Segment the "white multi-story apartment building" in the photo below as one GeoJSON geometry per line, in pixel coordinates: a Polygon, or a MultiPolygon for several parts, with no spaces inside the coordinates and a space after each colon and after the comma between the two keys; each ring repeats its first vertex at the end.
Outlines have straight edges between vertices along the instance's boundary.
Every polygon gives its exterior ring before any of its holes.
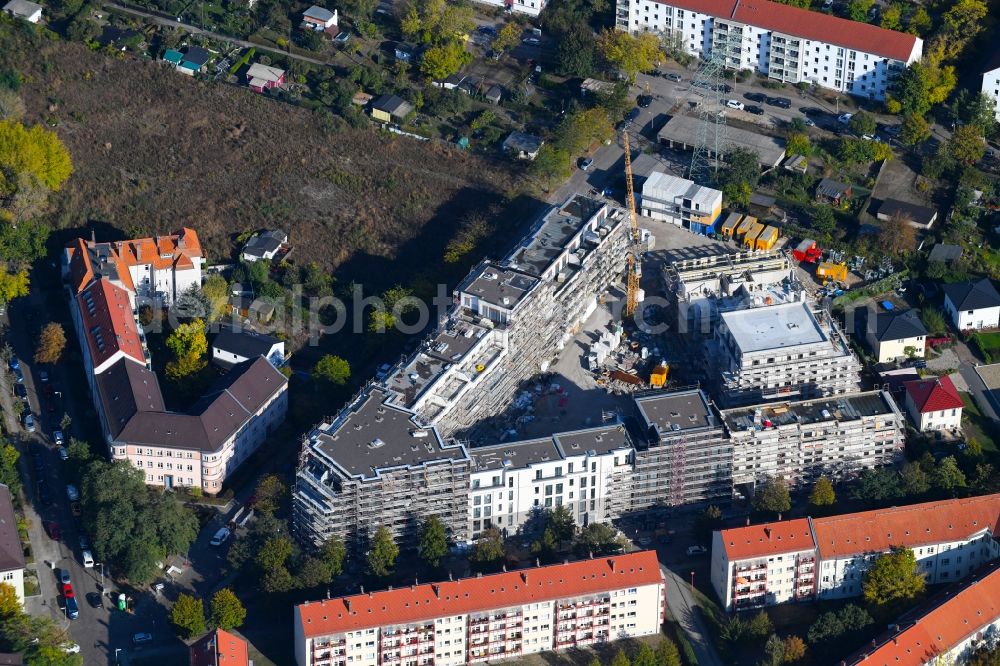
{"type": "Polygon", "coordinates": [[[658,634],[664,618],[665,586],[655,551],[643,551],[622,555],[526,569],[457,580],[418,585],[301,604],[294,608],[295,653],[297,666],[413,666],[457,666],[519,658],[526,654],[586,647],[622,638],[658,634]]]}
{"type": "Polygon", "coordinates": [[[977,648],[995,645],[1000,633],[1000,568],[994,565],[972,579],[951,587],[930,601],[914,621],[914,614],[908,614],[908,621],[890,625],[890,631],[843,662],[852,666],[870,666],[875,665],[922,666],[926,664],[964,664],[977,648]]]}
{"type": "Polygon", "coordinates": [[[998,49],[985,67],[982,76],[982,92],[990,97],[994,103],[994,109],[995,119],[1000,123],[1000,49],[998,49]]]}
{"type": "Polygon", "coordinates": [[[781,478],[792,485],[807,483],[822,475],[834,478],[854,475],[864,469],[893,464],[902,456],[905,443],[905,420],[891,396],[882,390],[792,402],[781,402],[724,410],[721,414],[732,448],[732,482],[735,487],[746,486],[751,496],[755,485],[769,478],[781,478]]]}
{"type": "Polygon", "coordinates": [[[922,40],[914,36],[795,7],[768,0],[617,0],[616,24],[619,30],[635,33],[651,31],[663,34],[691,54],[708,57],[717,51],[724,53],[727,67],[758,72],[774,80],[791,83],[805,82],[870,99],[883,100],[892,83],[905,66],[920,59],[922,52],[922,40]]]}
{"type": "Polygon", "coordinates": [[[538,511],[566,506],[580,526],[595,522],[608,522],[618,518],[627,505],[627,485],[631,475],[634,450],[624,425],[615,425],[556,434],[546,438],[470,449],[472,466],[469,502],[469,535],[476,540],[483,530],[493,526],[512,535],[538,511]]]}
{"type": "Polygon", "coordinates": [[[659,220],[666,221],[697,233],[707,233],[722,212],[722,192],[718,190],[696,184],[690,180],[660,172],[655,171],[644,181],[641,197],[641,209],[644,216],[659,220]]]}
{"type": "Polygon", "coordinates": [[[508,11],[535,17],[539,15],[546,5],[546,0],[476,0],[478,3],[495,7],[501,7],[508,11]]]}
{"type": "Polygon", "coordinates": [[[26,566],[23,548],[17,527],[17,519],[12,502],[12,497],[9,489],[6,485],[0,484],[0,583],[8,584],[14,589],[18,600],[23,606],[24,600],[24,570],[26,566]]]}
{"type": "Polygon", "coordinates": [[[822,518],[782,521],[715,532],[713,536],[711,581],[726,609],[757,607],[798,599],[836,599],[861,596],[864,575],[878,556],[898,547],[909,548],[915,555],[919,569],[929,584],[950,583],[964,578],[1000,555],[1000,543],[995,539],[1000,523],[1000,493],[986,496],[926,503],[822,518]]]}
{"type": "Polygon", "coordinates": [[[729,406],[796,397],[817,397],[856,391],[860,384],[860,365],[833,319],[822,309],[815,310],[803,300],[721,313],[716,335],[719,346],[720,395],[729,406]]]}

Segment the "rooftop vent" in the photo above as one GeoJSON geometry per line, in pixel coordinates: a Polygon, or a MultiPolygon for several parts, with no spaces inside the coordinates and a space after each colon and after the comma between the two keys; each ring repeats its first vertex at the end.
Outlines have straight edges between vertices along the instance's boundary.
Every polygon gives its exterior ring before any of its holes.
{"type": "Polygon", "coordinates": [[[374,438],[368,445],[368,449],[377,449],[382,447],[385,445],[384,441],[379,438],[374,438]]]}

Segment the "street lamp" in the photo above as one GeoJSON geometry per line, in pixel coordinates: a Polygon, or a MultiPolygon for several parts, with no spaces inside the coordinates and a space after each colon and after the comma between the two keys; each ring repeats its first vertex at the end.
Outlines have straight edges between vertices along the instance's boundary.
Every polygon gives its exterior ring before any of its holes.
{"type": "Polygon", "coordinates": [[[99,562],[101,563],[97,563],[100,568],[101,576],[101,593],[103,597],[104,589],[104,577],[103,562],[99,562]]]}
{"type": "Polygon", "coordinates": [[[690,586],[692,594],[694,593],[694,582],[695,572],[693,569],[690,573],[690,586]]]}
{"type": "Polygon", "coordinates": [[[116,664],[120,663],[118,655],[121,650],[121,648],[116,648],[115,651],[115,656],[116,664]]]}

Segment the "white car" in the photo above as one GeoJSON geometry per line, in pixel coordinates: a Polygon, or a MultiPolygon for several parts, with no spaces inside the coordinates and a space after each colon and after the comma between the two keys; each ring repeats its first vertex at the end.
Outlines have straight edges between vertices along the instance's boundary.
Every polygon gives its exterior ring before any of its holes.
{"type": "Polygon", "coordinates": [[[854,115],[851,113],[845,113],[837,117],[839,122],[846,125],[849,124],[851,119],[854,115]]]}
{"type": "Polygon", "coordinates": [[[66,488],[68,498],[70,502],[74,502],[78,501],[80,497],[77,488],[73,485],[69,484],[66,488]]]}
{"type": "Polygon", "coordinates": [[[89,550],[83,550],[81,554],[81,558],[84,568],[93,568],[95,563],[92,555],[89,550]]]}
{"type": "Polygon", "coordinates": [[[80,654],[80,646],[75,643],[68,643],[63,646],[64,652],[68,654],[80,654]]]}
{"type": "Polygon", "coordinates": [[[805,118],[803,122],[806,126],[811,127],[815,127],[816,123],[812,120],[808,118],[805,118]]]}
{"type": "Polygon", "coordinates": [[[744,110],[746,106],[741,102],[737,100],[733,99],[728,99],[730,100],[726,100],[726,106],[733,109],[744,110]]]}
{"type": "Polygon", "coordinates": [[[699,546],[691,546],[686,549],[687,556],[691,556],[704,555],[709,551],[703,546],[699,546]]]}
{"type": "Polygon", "coordinates": [[[58,446],[62,446],[65,441],[63,432],[60,430],[55,430],[53,433],[53,439],[54,443],[58,446]]]}
{"type": "Polygon", "coordinates": [[[210,541],[210,545],[215,546],[219,546],[223,543],[230,537],[231,531],[227,528],[220,528],[215,534],[210,541]]]}

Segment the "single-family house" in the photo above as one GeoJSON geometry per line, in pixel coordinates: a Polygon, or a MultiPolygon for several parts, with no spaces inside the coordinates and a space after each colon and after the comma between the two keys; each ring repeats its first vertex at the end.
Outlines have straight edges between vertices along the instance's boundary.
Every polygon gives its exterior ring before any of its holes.
{"type": "Polygon", "coordinates": [[[300,28],[336,35],[339,31],[338,26],[338,12],[336,9],[332,12],[319,6],[313,5],[303,12],[303,17],[300,28]]]}
{"type": "Polygon", "coordinates": [[[0,581],[11,585],[16,593],[18,601],[23,605],[24,601],[24,570],[26,565],[10,491],[6,485],[0,484],[0,581]]]}
{"type": "Polygon", "coordinates": [[[949,244],[937,243],[931,250],[928,257],[928,261],[935,261],[947,264],[951,264],[960,259],[962,255],[962,246],[949,244]]]}
{"type": "Polygon", "coordinates": [[[516,131],[512,131],[510,135],[505,139],[502,145],[504,152],[511,154],[518,159],[525,160],[534,160],[537,156],[540,149],[544,142],[540,137],[516,131]]]}
{"type": "Polygon", "coordinates": [[[161,60],[176,68],[180,66],[184,56],[180,51],[173,49],[166,49],[161,60]]]}
{"type": "Polygon", "coordinates": [[[284,70],[258,63],[255,63],[248,69],[247,74],[248,87],[254,91],[262,93],[269,89],[283,87],[286,75],[284,70]]]}
{"type": "Polygon", "coordinates": [[[908,382],[904,385],[906,393],[905,403],[906,409],[914,423],[920,432],[937,431],[955,431],[961,429],[963,403],[953,382],[948,376],[944,376],[908,382]]]}
{"type": "Polygon", "coordinates": [[[12,17],[24,20],[28,22],[37,24],[41,21],[43,12],[42,6],[33,2],[26,0],[11,0],[3,7],[3,11],[12,17]]]}
{"type": "Polygon", "coordinates": [[[945,309],[949,314],[956,329],[962,330],[996,328],[1000,325],[1000,296],[989,279],[984,278],[978,281],[943,285],[945,309]]]}
{"type": "Polygon", "coordinates": [[[413,44],[402,42],[397,42],[394,47],[394,55],[396,60],[402,62],[411,63],[416,59],[417,53],[417,47],[413,44]]]}
{"type": "Polygon", "coordinates": [[[459,87],[466,79],[466,75],[461,73],[458,73],[451,75],[442,81],[437,81],[433,82],[439,87],[448,90],[453,90],[459,87]]]}
{"type": "Polygon", "coordinates": [[[494,84],[489,88],[484,97],[487,101],[493,104],[499,104],[502,98],[503,90],[501,86],[494,84]]]}
{"type": "Polygon", "coordinates": [[[287,244],[288,240],[287,234],[283,231],[279,229],[275,229],[256,234],[246,243],[241,254],[241,260],[248,262],[252,262],[260,260],[271,260],[276,256],[283,245],[287,244]]]}
{"type": "Polygon", "coordinates": [[[272,336],[260,334],[248,330],[228,327],[221,330],[212,341],[212,361],[217,365],[227,369],[244,362],[259,357],[264,357],[276,367],[282,366],[285,359],[285,347],[284,342],[272,336]]]}
{"type": "Polygon", "coordinates": [[[101,46],[106,48],[110,47],[120,51],[125,51],[130,44],[137,46],[144,44],[144,34],[132,28],[120,28],[113,26],[107,25],[102,28],[102,32],[97,41],[101,46]]]}
{"type": "Polygon", "coordinates": [[[836,206],[840,206],[844,202],[848,200],[852,197],[852,185],[837,181],[827,178],[823,178],[819,183],[816,190],[816,197],[817,201],[830,203],[836,206]]]}
{"type": "Polygon", "coordinates": [[[880,221],[887,221],[897,216],[903,218],[912,226],[919,229],[930,229],[937,217],[937,211],[932,208],[895,199],[888,198],[883,201],[878,210],[876,216],[880,221]]]}
{"type": "Polygon", "coordinates": [[[917,310],[910,309],[903,311],[881,312],[873,316],[869,316],[868,322],[867,339],[877,358],[877,362],[884,363],[907,357],[923,357],[925,353],[927,331],[920,318],[917,310]]]}
{"type": "Polygon", "coordinates": [[[247,642],[235,635],[221,629],[215,629],[194,643],[189,648],[189,666],[253,666],[253,662],[249,657],[247,642]]]}
{"type": "Polygon", "coordinates": [[[196,73],[204,71],[205,67],[211,58],[210,53],[204,48],[197,46],[189,46],[182,55],[179,62],[176,66],[178,71],[184,74],[192,76],[196,73]]]}
{"type": "Polygon", "coordinates": [[[580,85],[581,96],[601,94],[607,94],[614,91],[614,84],[609,82],[602,81],[591,78],[587,78],[580,85]]]}
{"type": "Polygon", "coordinates": [[[401,123],[414,109],[413,105],[399,97],[391,94],[384,94],[374,101],[371,105],[371,114],[374,119],[386,122],[392,122],[401,123]]]}

